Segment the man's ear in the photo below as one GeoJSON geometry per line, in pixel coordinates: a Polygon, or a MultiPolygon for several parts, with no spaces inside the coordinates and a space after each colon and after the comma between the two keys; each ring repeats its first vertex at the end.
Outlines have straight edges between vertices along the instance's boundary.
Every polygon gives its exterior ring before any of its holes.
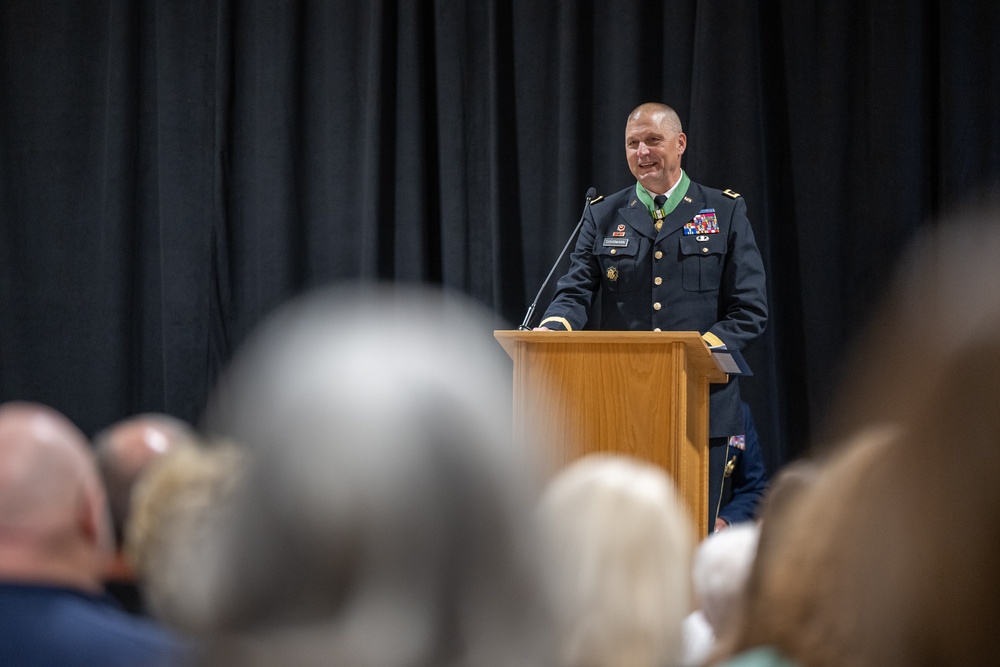
{"type": "Polygon", "coordinates": [[[94,497],[94,493],[84,488],[80,488],[79,497],[77,502],[76,523],[78,532],[88,544],[96,544],[99,538],[99,527],[98,508],[99,504],[94,497]]]}
{"type": "Polygon", "coordinates": [[[113,538],[111,532],[111,521],[102,490],[82,488],[80,492],[77,514],[77,524],[79,533],[86,543],[95,547],[99,550],[110,555],[113,549],[113,538]]]}
{"type": "Polygon", "coordinates": [[[81,488],[76,513],[76,532],[79,543],[83,545],[89,565],[87,567],[88,573],[94,577],[94,582],[99,583],[104,577],[111,562],[114,551],[113,539],[110,533],[110,520],[106,510],[101,490],[81,488]]]}
{"type": "Polygon", "coordinates": [[[681,131],[678,135],[678,144],[679,154],[683,154],[685,152],[687,143],[686,134],[681,131]]]}

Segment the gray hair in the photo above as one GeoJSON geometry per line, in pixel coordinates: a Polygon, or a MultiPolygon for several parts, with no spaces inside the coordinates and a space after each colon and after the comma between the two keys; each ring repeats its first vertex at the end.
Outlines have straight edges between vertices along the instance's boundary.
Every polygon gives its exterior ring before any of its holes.
{"type": "Polygon", "coordinates": [[[529,447],[511,439],[510,363],[492,337],[488,314],[464,299],[428,289],[346,286],[312,295],[283,310],[254,337],[221,384],[209,410],[209,427],[246,445],[252,457],[245,486],[237,494],[232,522],[202,593],[204,619],[225,659],[263,665],[280,657],[299,664],[408,665],[437,664],[465,665],[546,664],[544,610],[537,592],[529,507],[535,494],[529,447]]]}

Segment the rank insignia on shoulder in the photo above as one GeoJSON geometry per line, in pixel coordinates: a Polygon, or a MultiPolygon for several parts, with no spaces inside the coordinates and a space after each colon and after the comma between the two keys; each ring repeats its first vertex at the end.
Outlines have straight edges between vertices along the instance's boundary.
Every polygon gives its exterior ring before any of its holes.
{"type": "Polygon", "coordinates": [[[730,189],[727,189],[723,191],[724,195],[732,199],[736,199],[741,197],[742,196],[738,193],[730,189]]]}
{"type": "Polygon", "coordinates": [[[593,205],[599,202],[604,200],[604,196],[603,195],[599,195],[590,201],[590,205],[593,205]]]}

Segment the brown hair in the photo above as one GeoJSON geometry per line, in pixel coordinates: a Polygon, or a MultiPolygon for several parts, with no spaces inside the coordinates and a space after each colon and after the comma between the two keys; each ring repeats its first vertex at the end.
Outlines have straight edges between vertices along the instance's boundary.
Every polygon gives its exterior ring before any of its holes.
{"type": "Polygon", "coordinates": [[[993,479],[1000,464],[1000,367],[1000,345],[994,333],[1000,320],[1000,274],[993,269],[1000,233],[986,225],[966,224],[961,238],[945,234],[925,238],[911,255],[891,300],[857,358],[871,363],[854,365],[856,375],[840,405],[840,429],[854,432],[822,467],[815,484],[765,516],[758,557],[748,588],[748,605],[737,634],[726,639],[726,654],[769,644],[800,665],[989,665],[1000,652],[1000,637],[992,626],[1000,615],[1000,571],[993,564],[1000,549],[1000,488],[993,479]],[[980,276],[975,308],[955,301],[956,288],[973,276],[980,276]],[[893,425],[890,430],[873,431],[865,426],[883,421],[893,425]]]}

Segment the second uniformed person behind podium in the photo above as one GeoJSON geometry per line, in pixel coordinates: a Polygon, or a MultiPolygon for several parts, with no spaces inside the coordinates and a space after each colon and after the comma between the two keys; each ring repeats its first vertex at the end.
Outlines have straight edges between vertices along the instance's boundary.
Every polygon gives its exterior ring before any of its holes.
{"type": "MultiPolygon", "coordinates": [[[[566,274],[558,281],[556,293],[538,328],[575,331],[587,325],[592,306],[599,308],[600,322],[589,322],[589,329],[634,331],[699,331],[710,346],[742,350],[764,330],[768,318],[764,267],[747,215],[746,204],[737,192],[708,188],[691,181],[680,165],[688,142],[677,113],[667,105],[647,102],[629,113],[625,131],[626,158],[637,183],[589,207],[566,274]]],[[[709,526],[713,528],[722,486],[727,439],[744,431],[738,380],[732,377],[728,383],[710,385],[709,526]]]]}

